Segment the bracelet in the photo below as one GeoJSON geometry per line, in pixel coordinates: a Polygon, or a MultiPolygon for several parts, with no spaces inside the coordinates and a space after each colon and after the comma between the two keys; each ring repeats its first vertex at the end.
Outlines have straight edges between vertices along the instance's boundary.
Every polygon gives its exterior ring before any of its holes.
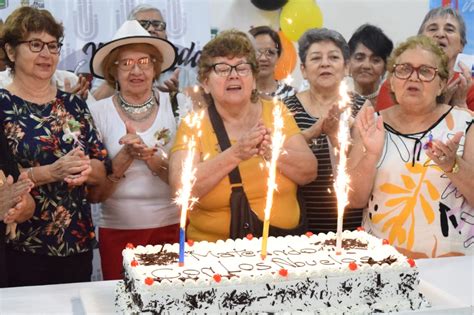
{"type": "Polygon", "coordinates": [[[451,169],[450,171],[446,171],[443,173],[448,174],[455,174],[459,172],[459,170],[458,157],[456,156],[454,164],[451,169]]]}
{"type": "Polygon", "coordinates": [[[33,167],[30,167],[27,172],[29,176],[29,177],[33,183],[34,184],[38,183],[37,182],[34,176],[33,169],[33,167]]]}
{"type": "Polygon", "coordinates": [[[119,182],[122,177],[117,177],[112,174],[110,174],[105,177],[112,182],[116,183],[119,182]]]}

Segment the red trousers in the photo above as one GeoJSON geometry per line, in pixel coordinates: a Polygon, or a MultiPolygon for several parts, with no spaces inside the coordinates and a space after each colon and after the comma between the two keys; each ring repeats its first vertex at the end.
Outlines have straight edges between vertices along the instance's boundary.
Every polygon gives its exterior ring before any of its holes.
{"type": "Polygon", "coordinates": [[[104,228],[99,228],[99,247],[101,259],[101,265],[104,280],[117,280],[123,278],[122,251],[126,246],[127,243],[131,243],[136,246],[141,245],[154,245],[179,242],[179,224],[172,225],[158,228],[149,229],[127,230],[104,228]]]}

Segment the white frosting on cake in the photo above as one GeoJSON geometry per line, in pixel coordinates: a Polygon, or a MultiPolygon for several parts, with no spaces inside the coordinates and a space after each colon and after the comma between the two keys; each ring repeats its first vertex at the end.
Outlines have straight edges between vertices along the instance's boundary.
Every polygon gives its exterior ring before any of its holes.
{"type": "Polygon", "coordinates": [[[426,306],[426,302],[416,290],[419,281],[416,267],[412,267],[405,256],[397,252],[395,248],[362,231],[344,231],[343,236],[344,249],[340,255],[335,255],[335,233],[306,236],[269,237],[266,260],[260,258],[261,238],[206,242],[196,242],[192,246],[186,245],[184,266],[180,267],[177,262],[178,244],[159,246],[141,246],[124,249],[123,253],[126,281],[119,295],[130,295],[122,309],[130,311],[132,306],[136,311],[177,312],[250,312],[263,311],[268,312],[317,310],[321,312],[338,312],[365,313],[379,310],[384,311],[414,309],[426,306]]]}

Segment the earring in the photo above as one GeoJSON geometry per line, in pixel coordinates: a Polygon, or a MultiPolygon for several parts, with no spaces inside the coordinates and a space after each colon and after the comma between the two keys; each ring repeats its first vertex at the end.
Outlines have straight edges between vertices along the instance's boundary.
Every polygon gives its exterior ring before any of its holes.
{"type": "Polygon", "coordinates": [[[253,89],[251,93],[251,95],[250,99],[252,103],[256,103],[257,102],[259,98],[258,91],[257,89],[253,89]]]}
{"type": "Polygon", "coordinates": [[[115,82],[115,89],[118,93],[119,89],[119,84],[117,80],[115,82]]]}

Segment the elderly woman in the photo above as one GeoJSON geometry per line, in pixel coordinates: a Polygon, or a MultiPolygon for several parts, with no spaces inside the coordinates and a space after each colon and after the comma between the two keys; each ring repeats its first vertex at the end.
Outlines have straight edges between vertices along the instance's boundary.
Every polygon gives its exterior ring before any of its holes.
{"type": "MultiPolygon", "coordinates": [[[[338,148],[337,132],[339,112],[338,108],[339,94],[339,87],[347,71],[349,59],[349,48],[342,35],[335,31],[324,28],[307,30],[299,40],[299,54],[303,78],[309,82],[310,88],[286,99],[285,103],[293,114],[298,125],[318,162],[318,178],[309,184],[299,187],[306,201],[306,211],[308,223],[308,230],[316,233],[336,231],[337,223],[337,198],[333,188],[334,178],[334,156],[332,152],[333,147],[338,148]]],[[[362,217],[362,209],[347,209],[345,213],[344,228],[352,230],[360,226],[362,217]]],[[[353,111],[358,111],[354,104],[353,111]]]]}
{"type": "Polygon", "coordinates": [[[99,228],[100,250],[103,276],[106,280],[122,278],[122,259],[121,252],[128,242],[138,245],[172,243],[177,241],[179,215],[176,206],[172,204],[168,182],[167,155],[175,135],[177,127],[171,106],[169,95],[152,89],[153,83],[160,75],[174,64],[176,55],[174,46],[166,40],[151,36],[136,20],[124,22],[112,40],[101,47],[91,59],[91,69],[96,76],[104,78],[111,88],[115,88],[114,95],[91,105],[91,111],[112,162],[108,167],[107,189],[103,190],[100,199],[104,200],[99,228]]]}
{"type": "Polygon", "coordinates": [[[355,101],[362,104],[367,100],[374,104],[386,71],[386,64],[387,58],[390,54],[393,48],[393,43],[383,32],[380,28],[369,24],[364,24],[356,30],[348,42],[350,53],[350,73],[353,80],[355,101]]]}
{"type": "MultiPolygon", "coordinates": [[[[419,29],[418,35],[425,35],[435,40],[448,57],[448,65],[449,77],[445,88],[443,91],[444,102],[453,106],[466,107],[474,111],[474,88],[471,71],[467,66],[461,63],[459,65],[462,70],[460,73],[454,71],[455,62],[458,54],[462,52],[467,42],[466,35],[466,26],[463,18],[458,11],[450,7],[439,7],[431,10],[427,13],[419,29]]],[[[394,104],[394,100],[390,96],[390,88],[387,81],[383,86],[377,101],[377,109],[382,110],[394,104]]]]}
{"type": "Polygon", "coordinates": [[[7,258],[10,285],[32,285],[90,281],[92,269],[92,250],[96,243],[85,185],[98,186],[105,175],[103,146],[97,137],[87,105],[81,98],[59,90],[50,83],[58,62],[63,34],[63,26],[57,23],[48,11],[29,7],[21,7],[13,12],[6,20],[1,37],[7,57],[7,63],[14,75],[12,83],[0,91],[0,121],[15,161],[27,172],[30,179],[35,185],[31,193],[36,202],[34,216],[18,226],[17,237],[8,243],[7,258]]]}
{"type": "Polygon", "coordinates": [[[259,96],[266,99],[271,99],[275,96],[282,100],[287,97],[294,95],[296,92],[294,88],[286,84],[286,83],[275,80],[274,75],[275,67],[278,60],[282,53],[282,46],[280,38],[277,32],[267,26],[260,26],[251,29],[249,32],[255,39],[256,56],[258,61],[259,71],[256,79],[259,96]]]}
{"type": "Polygon", "coordinates": [[[388,62],[389,79],[396,101],[395,105],[375,115],[372,107],[364,107],[357,119],[357,131],[354,135],[354,146],[350,154],[349,169],[351,190],[350,199],[351,206],[364,207],[364,225],[367,231],[381,238],[385,238],[402,252],[413,258],[432,257],[473,254],[474,223],[472,219],[474,212],[474,144],[473,117],[471,112],[438,101],[449,76],[447,57],[439,46],[427,36],[411,37],[395,49],[388,62]]]}
{"type": "Polygon", "coordinates": [[[275,194],[270,221],[271,225],[282,230],[279,234],[303,233],[304,229],[296,229],[302,226],[301,216],[296,194],[297,184],[304,184],[312,180],[316,175],[317,162],[305,143],[293,119],[282,104],[259,99],[255,90],[255,79],[258,72],[258,66],[253,46],[248,37],[242,32],[232,30],[220,33],[204,47],[199,63],[199,79],[205,91],[210,97],[210,105],[204,110],[201,131],[197,131],[184,122],[180,125],[170,161],[170,184],[175,192],[179,189],[183,162],[188,153],[184,138],[203,133],[196,139],[197,143],[194,158],[196,170],[196,179],[191,195],[200,199],[193,210],[189,212],[189,224],[187,230],[187,237],[194,240],[204,240],[213,241],[229,238],[232,224],[231,214],[239,213],[240,209],[233,207],[230,202],[231,190],[239,186],[243,188],[251,209],[250,215],[256,215],[260,221],[263,220],[267,186],[268,170],[261,166],[264,157],[270,157],[270,129],[273,123],[272,112],[274,106],[281,106],[283,112],[285,141],[283,147],[286,153],[281,155],[278,160],[276,180],[279,192],[275,194]],[[240,181],[232,177],[237,172],[240,181]]]}

